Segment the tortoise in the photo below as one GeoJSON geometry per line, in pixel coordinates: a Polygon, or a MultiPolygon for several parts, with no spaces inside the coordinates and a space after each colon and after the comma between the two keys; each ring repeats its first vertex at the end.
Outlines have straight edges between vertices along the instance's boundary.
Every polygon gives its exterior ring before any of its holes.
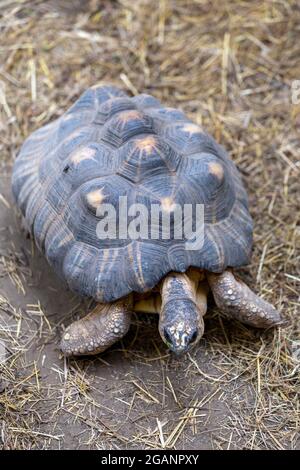
{"type": "Polygon", "coordinates": [[[282,324],[281,314],[269,303],[258,296],[234,273],[232,269],[248,264],[251,256],[253,224],[249,213],[247,195],[237,168],[224,149],[207,133],[179,110],[164,106],[153,96],[142,94],[132,97],[117,87],[97,85],[88,89],[79,98],[62,116],[32,133],[24,143],[15,162],[12,177],[12,188],[14,197],[32,237],[58,275],[65,280],[69,288],[80,295],[93,298],[97,305],[83,318],[76,321],[66,328],[59,346],[65,355],[92,355],[104,351],[128,332],[133,311],[159,313],[159,333],[170,350],[176,353],[186,352],[199,341],[204,332],[204,318],[207,308],[207,294],[211,291],[217,306],[226,315],[258,328],[267,328],[282,324]],[[139,225],[136,237],[99,237],[96,229],[107,213],[100,212],[109,204],[118,208],[122,197],[131,203],[150,209],[154,205],[159,206],[158,235],[155,239],[143,235],[139,225]],[[202,244],[195,249],[187,249],[187,237],[162,236],[162,216],[169,217],[171,229],[176,225],[174,207],[201,204],[204,208],[204,230],[202,244]]]}

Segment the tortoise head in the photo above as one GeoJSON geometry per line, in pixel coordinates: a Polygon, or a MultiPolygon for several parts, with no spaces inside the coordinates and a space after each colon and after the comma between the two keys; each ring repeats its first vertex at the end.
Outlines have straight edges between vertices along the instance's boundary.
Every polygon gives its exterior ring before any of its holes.
{"type": "Polygon", "coordinates": [[[170,299],[163,307],[161,311],[159,325],[159,331],[162,338],[171,351],[177,354],[185,353],[198,343],[204,332],[204,324],[203,317],[198,307],[191,299],[186,298],[184,299],[170,299]]]}

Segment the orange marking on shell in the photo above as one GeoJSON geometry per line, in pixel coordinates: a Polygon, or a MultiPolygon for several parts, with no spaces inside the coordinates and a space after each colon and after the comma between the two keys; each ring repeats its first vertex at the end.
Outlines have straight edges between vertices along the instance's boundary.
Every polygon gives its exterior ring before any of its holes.
{"type": "Polygon", "coordinates": [[[61,247],[66,244],[70,241],[73,241],[74,239],[73,233],[72,235],[71,233],[66,235],[65,235],[58,245],[58,247],[61,247]]]}
{"type": "Polygon", "coordinates": [[[209,163],[209,172],[215,176],[220,180],[222,180],[223,176],[224,176],[224,172],[223,168],[221,164],[216,162],[211,162],[213,163],[209,163]]]}
{"type": "Polygon", "coordinates": [[[85,160],[89,160],[90,159],[95,160],[94,157],[96,153],[96,150],[88,147],[85,147],[78,150],[77,150],[72,154],[70,159],[73,164],[77,165],[83,161],[85,160]]]}
{"type": "Polygon", "coordinates": [[[106,196],[103,194],[102,189],[98,189],[96,190],[91,192],[86,195],[88,196],[86,196],[88,204],[96,209],[99,207],[105,198],[106,196]]]}
{"type": "Polygon", "coordinates": [[[90,87],[92,89],[96,89],[94,90],[98,89],[101,89],[104,85],[100,83],[97,83],[95,84],[90,87]]]}
{"type": "Polygon", "coordinates": [[[144,151],[149,154],[155,147],[157,142],[156,141],[155,137],[151,136],[147,136],[149,137],[142,138],[137,140],[135,144],[138,149],[142,151],[144,151]]]}
{"type": "Polygon", "coordinates": [[[136,275],[138,281],[142,288],[146,287],[145,286],[145,282],[143,274],[142,264],[141,257],[141,253],[139,248],[138,246],[136,255],[137,261],[138,272],[137,277],[136,275]]]}
{"type": "Polygon", "coordinates": [[[142,118],[142,114],[138,111],[134,110],[128,110],[130,111],[126,111],[119,113],[118,118],[118,120],[124,123],[125,123],[131,120],[140,119],[142,118]]]}
{"type": "Polygon", "coordinates": [[[67,114],[63,116],[63,120],[66,121],[70,120],[74,118],[74,114],[72,113],[68,113],[70,114],[67,114]]]}
{"type": "Polygon", "coordinates": [[[167,212],[171,212],[173,211],[175,207],[175,203],[173,199],[170,197],[166,197],[161,199],[161,204],[162,210],[166,211],[167,212]]]}
{"type": "Polygon", "coordinates": [[[127,250],[130,264],[134,264],[134,258],[132,244],[128,244],[130,245],[127,245],[127,250]]]}
{"type": "Polygon", "coordinates": [[[192,123],[188,123],[184,125],[183,128],[184,131],[190,134],[195,134],[204,132],[203,131],[203,130],[199,125],[192,123]]]}

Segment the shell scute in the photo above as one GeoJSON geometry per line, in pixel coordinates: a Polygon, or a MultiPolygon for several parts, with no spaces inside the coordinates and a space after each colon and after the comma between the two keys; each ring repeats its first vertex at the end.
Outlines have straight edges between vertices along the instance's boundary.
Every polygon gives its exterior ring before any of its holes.
{"type": "Polygon", "coordinates": [[[139,183],[147,181],[150,178],[156,178],[160,175],[168,174],[171,175],[176,169],[179,163],[180,157],[154,134],[147,134],[131,139],[118,150],[119,167],[118,165],[117,174],[125,177],[134,183],[139,183]]]}
{"type": "Polygon", "coordinates": [[[131,99],[127,97],[115,97],[117,98],[112,98],[106,101],[101,105],[99,107],[95,116],[94,121],[95,122],[103,125],[107,120],[112,118],[116,114],[122,112],[136,109],[135,105],[131,99]]]}
{"type": "Polygon", "coordinates": [[[178,152],[184,155],[189,155],[201,151],[205,151],[210,139],[200,126],[191,122],[177,122],[166,125],[161,131],[162,136],[175,148],[178,152]]]}
{"type": "Polygon", "coordinates": [[[153,124],[151,118],[138,110],[133,109],[125,111],[119,112],[106,122],[103,129],[102,140],[113,147],[119,147],[133,137],[141,134],[153,132],[153,124]]]}

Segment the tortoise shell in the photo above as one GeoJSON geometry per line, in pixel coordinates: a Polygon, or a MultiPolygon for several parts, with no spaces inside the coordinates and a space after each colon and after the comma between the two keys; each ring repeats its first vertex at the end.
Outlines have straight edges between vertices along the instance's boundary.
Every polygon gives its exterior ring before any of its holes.
{"type": "Polygon", "coordinates": [[[191,266],[220,273],[227,267],[237,267],[248,263],[252,245],[252,222],[248,209],[247,196],[237,169],[224,150],[214,139],[186,117],[181,111],[164,106],[155,98],[146,94],[130,97],[120,89],[110,86],[89,88],[59,119],[33,132],[24,143],[14,165],[12,183],[14,197],[25,218],[37,245],[57,272],[73,291],[101,302],[113,301],[133,291],[144,292],[151,289],[170,271],[184,272],[191,266]],[[204,204],[205,227],[203,247],[197,250],[185,250],[185,240],[170,239],[99,239],[97,232],[98,215],[96,209],[101,202],[117,204],[119,196],[126,196],[129,204],[140,203],[149,208],[151,204],[159,204],[169,212],[174,204],[204,204]]]}

